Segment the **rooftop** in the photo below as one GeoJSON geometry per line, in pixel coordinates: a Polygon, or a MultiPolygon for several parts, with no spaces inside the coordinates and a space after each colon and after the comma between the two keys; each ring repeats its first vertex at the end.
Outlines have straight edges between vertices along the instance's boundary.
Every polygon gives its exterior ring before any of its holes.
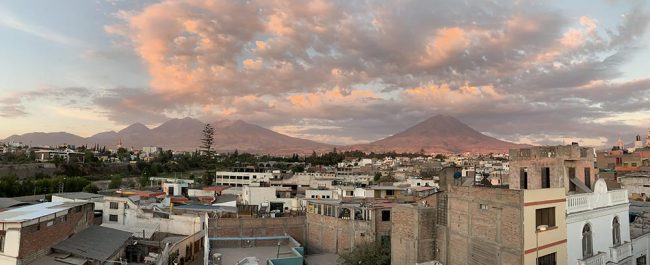
{"type": "Polygon", "coordinates": [[[89,193],[85,192],[70,192],[66,193],[58,193],[51,195],[54,196],[70,199],[76,199],[87,200],[97,198],[102,198],[105,196],[98,194],[89,193]]]}
{"type": "Polygon", "coordinates": [[[90,226],[90,227],[76,234],[72,237],[61,242],[51,248],[57,251],[71,254],[75,256],[102,261],[108,260],[114,256],[119,250],[123,248],[131,236],[131,233],[100,226],[90,226]]]}
{"type": "Polygon", "coordinates": [[[17,222],[21,223],[59,212],[66,211],[71,208],[82,205],[86,204],[86,202],[46,202],[43,203],[27,206],[11,209],[0,213],[0,222],[17,222]]]}
{"type": "Polygon", "coordinates": [[[12,198],[0,198],[0,209],[4,209],[11,208],[15,207],[20,206],[30,205],[30,203],[19,201],[12,198]]]}

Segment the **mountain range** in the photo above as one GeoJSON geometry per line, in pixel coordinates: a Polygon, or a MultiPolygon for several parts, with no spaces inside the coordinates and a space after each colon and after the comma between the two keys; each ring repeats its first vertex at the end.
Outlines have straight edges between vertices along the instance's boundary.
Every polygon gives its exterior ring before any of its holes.
{"type": "MultiPolygon", "coordinates": [[[[239,120],[223,120],[211,123],[215,130],[214,148],[218,151],[229,151],[238,150],[243,152],[281,154],[321,152],[330,151],[335,147],[341,150],[358,150],[370,152],[384,152],[388,151],[407,152],[418,152],[422,150],[429,152],[449,153],[468,152],[486,153],[491,152],[504,152],[511,148],[525,146],[504,141],[483,134],[475,130],[453,117],[442,115],[436,115],[403,131],[380,140],[369,143],[346,146],[337,146],[289,136],[252,124],[239,120]]],[[[159,146],[165,149],[182,150],[196,150],[200,145],[201,133],[205,124],[198,120],[190,118],[168,120],[157,127],[151,129],[140,123],[133,124],[119,131],[102,132],[86,138],[65,132],[42,133],[38,132],[10,136],[2,141],[21,142],[35,146],[64,144],[93,146],[96,144],[113,148],[121,142],[124,147],[140,148],[144,146],[159,146]]]]}

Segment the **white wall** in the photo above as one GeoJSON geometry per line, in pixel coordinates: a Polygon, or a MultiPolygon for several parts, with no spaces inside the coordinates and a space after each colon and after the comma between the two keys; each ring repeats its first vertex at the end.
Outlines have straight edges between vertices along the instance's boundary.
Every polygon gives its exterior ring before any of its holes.
{"type": "Polygon", "coordinates": [[[577,264],[578,260],[582,258],[582,232],[584,225],[588,223],[591,225],[593,245],[593,253],[603,252],[610,253],[609,247],[613,246],[612,229],[613,220],[616,215],[619,219],[621,239],[621,243],[630,242],[629,221],[629,207],[626,203],[621,205],[611,206],[582,212],[569,214],[567,217],[567,249],[568,264],[577,264]]]}
{"type": "Polygon", "coordinates": [[[155,231],[171,233],[185,235],[189,235],[201,230],[202,224],[200,216],[186,215],[170,215],[168,219],[155,217],[150,213],[145,213],[138,208],[138,206],[129,201],[128,198],[114,197],[106,197],[106,200],[104,204],[103,223],[112,224],[117,224],[129,227],[149,227],[156,230],[155,231]],[[109,221],[109,214],[114,214],[118,215],[118,222],[113,222],[109,221]],[[110,209],[110,201],[114,201],[119,203],[118,209],[110,209]],[[128,208],[124,207],[128,204],[128,208]]]}
{"type": "Polygon", "coordinates": [[[373,198],[374,196],[374,190],[367,190],[363,188],[355,188],[354,193],[354,197],[367,198],[373,198]]]}
{"type": "Polygon", "coordinates": [[[305,193],[305,198],[308,199],[335,199],[335,191],[331,190],[306,190],[305,193]]]}
{"type": "Polygon", "coordinates": [[[646,262],[650,260],[647,259],[650,258],[650,234],[646,233],[646,234],[640,236],[636,238],[632,239],[633,262],[634,265],[636,260],[636,259],[644,255],[646,256],[646,262]]]}
{"type": "Polygon", "coordinates": [[[216,195],[216,191],[207,190],[197,189],[188,189],[188,196],[191,197],[203,197],[214,196],[216,195]]]}

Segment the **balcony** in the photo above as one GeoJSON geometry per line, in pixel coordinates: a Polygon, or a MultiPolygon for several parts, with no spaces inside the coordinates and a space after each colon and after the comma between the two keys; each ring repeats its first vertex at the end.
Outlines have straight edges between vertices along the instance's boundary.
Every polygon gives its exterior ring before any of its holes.
{"type": "Polygon", "coordinates": [[[610,253],[611,261],[615,263],[618,263],[624,260],[632,255],[632,247],[630,242],[624,242],[623,244],[616,246],[614,246],[610,247],[610,253]]]}
{"type": "Polygon", "coordinates": [[[579,260],[577,264],[580,265],[604,265],[608,262],[608,257],[607,253],[603,252],[598,252],[598,253],[590,257],[579,260]]]}
{"type": "Polygon", "coordinates": [[[579,212],[605,207],[629,203],[628,199],[627,190],[614,190],[601,193],[597,192],[591,193],[576,194],[567,196],[567,206],[566,208],[567,214],[579,212]]]}

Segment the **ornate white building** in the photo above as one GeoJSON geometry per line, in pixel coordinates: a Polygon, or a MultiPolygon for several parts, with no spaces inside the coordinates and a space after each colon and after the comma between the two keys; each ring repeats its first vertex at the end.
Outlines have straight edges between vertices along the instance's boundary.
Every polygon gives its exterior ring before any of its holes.
{"type": "Polygon", "coordinates": [[[630,239],[629,216],[629,203],[626,189],[608,191],[606,183],[602,178],[595,182],[593,192],[567,195],[567,254],[568,260],[567,264],[590,265],[621,264],[635,265],[632,255],[632,244],[630,239]]]}

